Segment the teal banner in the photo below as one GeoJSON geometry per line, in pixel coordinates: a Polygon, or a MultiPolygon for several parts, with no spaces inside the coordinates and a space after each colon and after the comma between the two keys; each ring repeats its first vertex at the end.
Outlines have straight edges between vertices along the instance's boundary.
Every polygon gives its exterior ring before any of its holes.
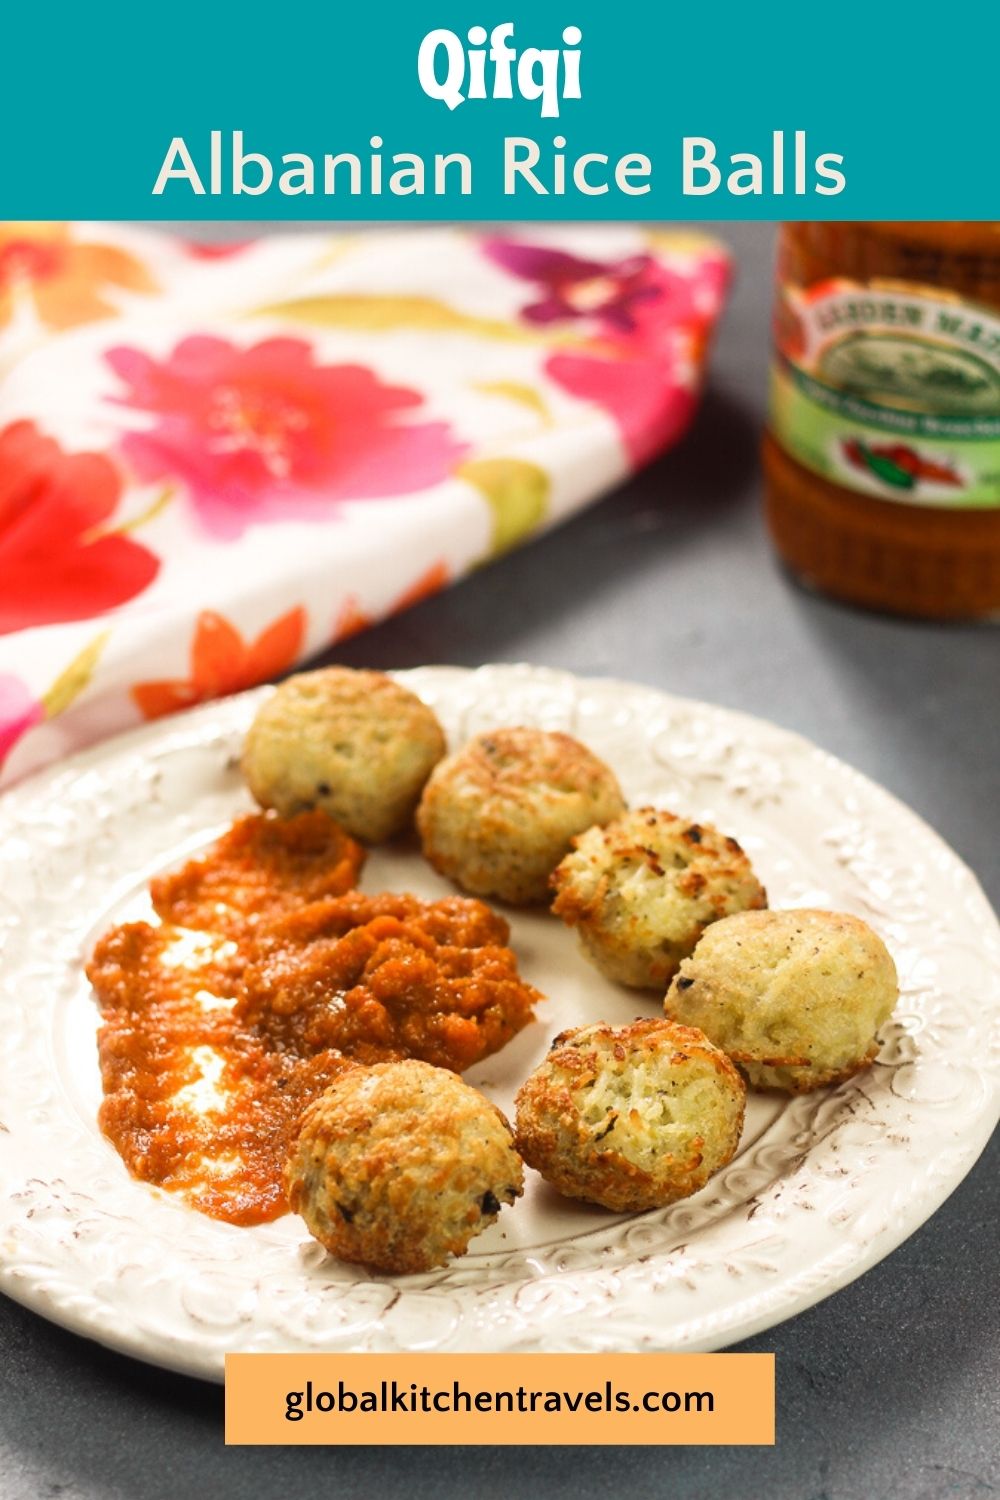
{"type": "Polygon", "coordinates": [[[999,219],[997,92],[991,62],[1000,44],[1000,6],[975,1],[954,7],[845,1],[834,7],[796,3],[614,6],[590,0],[342,5],[178,0],[152,8],[108,0],[103,4],[8,7],[2,23],[3,86],[0,92],[0,216],[5,218],[448,219],[999,219]]]}

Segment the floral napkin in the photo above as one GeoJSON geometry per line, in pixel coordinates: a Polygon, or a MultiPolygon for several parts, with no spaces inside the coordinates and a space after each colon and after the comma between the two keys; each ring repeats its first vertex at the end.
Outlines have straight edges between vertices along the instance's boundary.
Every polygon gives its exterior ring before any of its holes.
{"type": "Polygon", "coordinates": [[[0,224],[0,786],[100,736],[266,680],[564,518],[679,438],[693,414],[709,336],[724,299],[729,264],[722,247],[698,236],[628,227],[560,228],[533,226],[491,234],[454,228],[270,235],[243,243],[209,246],[122,224],[0,224]]]}

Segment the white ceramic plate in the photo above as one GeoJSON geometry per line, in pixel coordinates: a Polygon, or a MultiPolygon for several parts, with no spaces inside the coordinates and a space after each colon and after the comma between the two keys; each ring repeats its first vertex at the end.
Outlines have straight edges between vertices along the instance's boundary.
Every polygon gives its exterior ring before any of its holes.
{"type": "MultiPolygon", "coordinates": [[[[997,921],[969,870],[917,817],[876,786],[802,739],[760,721],[630,684],[584,680],[532,667],[492,666],[473,672],[433,667],[399,675],[438,711],[453,743],[483,728],[522,722],[571,731],[611,763],[632,802],[650,801],[717,824],[744,843],[776,906],[817,905],[851,910],[872,923],[893,949],[903,992],[874,1068],[841,1087],[788,1101],[753,1095],[739,1154],[699,1195],[665,1211],[619,1217],[561,1199],[531,1174],[525,1198],[447,1269],[406,1279],[375,1275],[328,1259],[293,1216],[249,1230],[207,1220],[170,1195],[132,1180],[94,1123],[100,1094],[94,1038],[97,1014],[80,962],[94,936],[112,922],[145,915],[147,878],[209,842],[248,801],[234,758],[260,695],[218,702],[90,750],[0,798],[0,1289],[57,1322],[145,1360],[204,1377],[221,1378],[225,1351],[715,1349],[774,1324],[840,1288],[893,1249],[938,1207],[972,1165],[997,1119],[1000,943],[997,921]]],[[[513,914],[513,943],[526,976],[549,997],[538,1022],[467,1076],[505,1108],[557,1030],[592,1018],[624,1022],[659,1010],[653,999],[609,985],[578,954],[573,936],[548,914],[513,914]]],[[[374,852],[362,885],[437,895],[448,889],[415,854],[374,852]]]]}

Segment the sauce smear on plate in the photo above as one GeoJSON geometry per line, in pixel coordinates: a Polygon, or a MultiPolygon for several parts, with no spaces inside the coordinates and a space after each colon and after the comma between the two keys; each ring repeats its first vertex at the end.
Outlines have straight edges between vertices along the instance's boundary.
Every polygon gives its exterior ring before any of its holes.
{"type": "Polygon", "coordinates": [[[412,1056],[459,1072],[498,1049],[532,1019],[537,993],[519,977],[506,922],[479,901],[455,897],[432,903],[405,895],[368,896],[351,889],[364,854],[325,814],[312,811],[284,821],[267,814],[239,819],[207,854],[151,885],[160,925],[141,922],[115,927],[99,940],[88,968],[102,1011],[99,1050],[104,1094],[99,1123],[135,1177],[177,1191],[202,1212],[238,1225],[267,1221],[287,1211],[282,1174],[303,1110],[345,1067],[412,1056]]]}

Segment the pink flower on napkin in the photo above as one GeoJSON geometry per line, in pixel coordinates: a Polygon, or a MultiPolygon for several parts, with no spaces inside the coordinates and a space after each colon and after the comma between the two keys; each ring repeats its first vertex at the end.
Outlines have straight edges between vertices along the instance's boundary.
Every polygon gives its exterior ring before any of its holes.
{"type": "Polygon", "coordinates": [[[197,260],[211,261],[224,260],[240,255],[255,243],[251,240],[216,243],[204,241],[189,240],[180,242],[182,248],[188,255],[197,260]]]}
{"type": "Polygon", "coordinates": [[[17,677],[10,674],[0,674],[0,767],[23,735],[44,717],[43,705],[34,699],[26,685],[17,677]]]}
{"type": "Polygon", "coordinates": [[[573,396],[604,408],[617,425],[621,439],[633,465],[638,467],[649,461],[683,434],[696,409],[696,394],[676,378],[672,366],[654,358],[627,360],[604,359],[584,354],[565,353],[554,356],[546,364],[548,375],[573,396]]]}
{"type": "Polygon", "coordinates": [[[117,347],[105,356],[129,390],[120,404],[156,415],[154,425],[121,438],[122,451],[143,480],[178,478],[185,482],[204,528],[219,539],[237,538],[250,523],[318,518],[341,501],[404,495],[429,488],[446,478],[463,451],[445,422],[405,422],[400,417],[424,404],[418,390],[384,384],[372,370],[357,364],[319,365],[309,342],[295,337],[274,337],[243,349],[217,336],[195,335],[183,339],[163,363],[137,348],[117,347]]]}
{"type": "Polygon", "coordinates": [[[112,517],[121,496],[122,478],[108,458],[98,453],[66,453],[30,421],[17,421],[0,430],[0,635],[28,627],[86,619],[129,601],[146,588],[159,571],[159,561],[150,551],[127,535],[100,527],[112,517]]]}

